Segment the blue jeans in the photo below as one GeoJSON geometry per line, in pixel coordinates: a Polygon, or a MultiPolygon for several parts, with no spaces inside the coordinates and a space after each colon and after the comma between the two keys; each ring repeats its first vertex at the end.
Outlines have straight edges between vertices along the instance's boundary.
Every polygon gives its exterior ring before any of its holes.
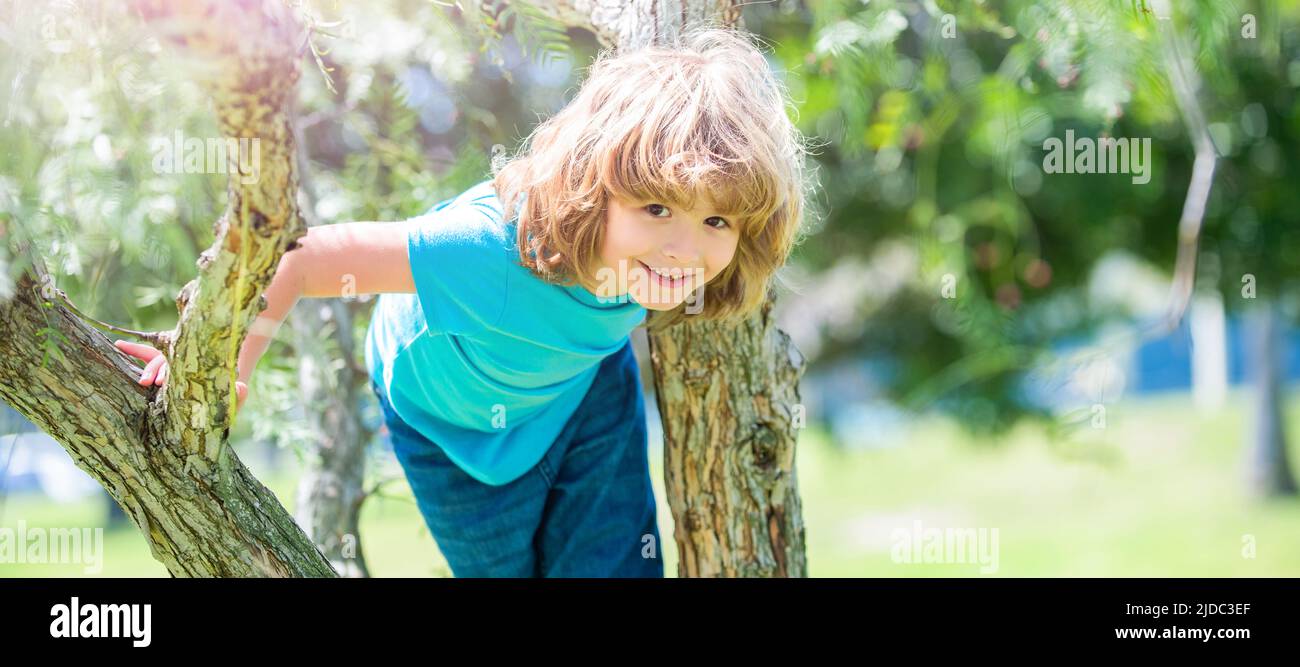
{"type": "Polygon", "coordinates": [[[603,360],[585,398],[543,458],[523,476],[496,487],[476,480],[450,460],[440,446],[421,435],[398,417],[378,384],[372,382],[389,430],[394,452],[406,475],[427,526],[456,577],[663,577],[663,569],[655,500],[649,474],[645,407],[636,359],[630,341],[624,348],[603,360]]]}

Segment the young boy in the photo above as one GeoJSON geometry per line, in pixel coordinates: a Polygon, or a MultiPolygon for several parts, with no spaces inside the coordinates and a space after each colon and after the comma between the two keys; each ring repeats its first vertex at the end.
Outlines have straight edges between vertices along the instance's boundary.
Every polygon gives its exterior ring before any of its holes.
{"type": "MultiPolygon", "coordinates": [[[[761,306],[773,277],[798,239],[806,189],[802,138],[787,116],[788,100],[761,53],[742,32],[707,28],[690,31],[670,46],[599,55],[575,100],[536,128],[519,153],[482,182],[411,221],[313,226],[295,251],[285,254],[266,293],[268,305],[241,349],[237,392],[242,405],[249,376],[275,330],[299,297],[338,297],[346,284],[359,293],[379,293],[366,341],[366,361],[397,455],[432,534],[455,576],[663,576],[655,505],[648,469],[644,402],[629,333],[642,323],[655,330],[693,317],[740,320],[761,306]]],[[[118,341],[121,348],[147,361],[140,383],[165,383],[166,362],[154,348],[118,341]]]]}

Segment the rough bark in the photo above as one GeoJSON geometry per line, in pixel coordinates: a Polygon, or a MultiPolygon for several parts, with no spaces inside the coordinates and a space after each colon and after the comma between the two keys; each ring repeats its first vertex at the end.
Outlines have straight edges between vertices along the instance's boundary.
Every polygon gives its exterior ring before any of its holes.
{"type": "Polygon", "coordinates": [[[655,375],[655,386],[665,440],[664,465],[666,491],[675,522],[674,534],[679,554],[679,577],[806,577],[805,534],[795,468],[795,448],[800,420],[798,386],[804,360],[785,333],[776,328],[771,318],[772,301],[770,297],[759,314],[738,327],[689,322],[649,336],[655,375]]]}
{"type": "MultiPolygon", "coordinates": [[[[178,327],[163,338],[171,367],[163,409],[166,434],[211,462],[225,445],[233,418],[238,353],[251,324],[266,305],[262,294],[273,278],[281,256],[307,231],[295,202],[298,188],[294,138],[289,112],[300,69],[296,50],[305,38],[302,28],[281,2],[246,0],[228,5],[215,0],[170,3],[154,0],[137,3],[143,15],[160,27],[157,31],[187,54],[212,62],[210,83],[221,136],[259,142],[256,174],[231,173],[227,181],[227,208],[214,228],[215,243],[198,257],[199,276],[184,287],[177,300],[180,311],[178,327]]],[[[231,169],[248,160],[231,160],[231,169]]]]}
{"type": "Polygon", "coordinates": [[[0,307],[0,398],[60,443],[67,450],[76,465],[100,483],[139,528],[155,557],[174,576],[331,576],[334,571],[272,493],[251,475],[230,447],[221,448],[215,465],[168,437],[162,427],[162,390],[136,384],[139,371],[103,334],[85,324],[68,309],[54,304],[55,290],[38,264],[34,272],[18,276],[15,296],[0,307]],[[60,350],[43,361],[43,346],[34,343],[57,338],[60,350]]]}
{"type": "MultiPolygon", "coordinates": [[[[254,318],[266,306],[262,296],[282,255],[305,230],[296,206],[297,175],[287,108],[299,73],[298,50],[304,42],[304,30],[285,4],[274,0],[191,0],[180,2],[137,0],[131,5],[155,33],[192,64],[210,88],[223,137],[256,139],[262,148],[255,173],[230,173],[227,209],[215,227],[216,242],[198,258],[199,274],[178,295],[179,323],[174,330],[145,337],[165,352],[171,369],[165,389],[144,388],[134,381],[139,370],[103,336],[80,319],[51,282],[38,257],[17,281],[17,296],[0,306],[0,356],[0,397],[60,442],[80,467],[102,484],[141,530],[153,554],[175,576],[336,576],[336,572],[271,492],[251,475],[229,446],[238,351],[254,318]],[[34,341],[57,341],[60,353],[41,358],[45,348],[34,341]]],[[[249,163],[237,156],[228,160],[228,167],[249,163]]]]}
{"type": "MultiPolygon", "coordinates": [[[[805,535],[795,475],[795,446],[801,418],[798,385],[804,359],[771,320],[772,294],[761,311],[740,326],[727,327],[703,322],[688,322],[649,337],[657,398],[665,439],[665,488],[675,522],[674,535],[680,556],[678,574],[682,576],[806,577],[805,535]]],[[[741,3],[735,0],[569,0],[550,4],[553,14],[568,24],[591,29],[603,45],[631,48],[668,41],[690,25],[703,22],[741,28],[741,3]]]]}

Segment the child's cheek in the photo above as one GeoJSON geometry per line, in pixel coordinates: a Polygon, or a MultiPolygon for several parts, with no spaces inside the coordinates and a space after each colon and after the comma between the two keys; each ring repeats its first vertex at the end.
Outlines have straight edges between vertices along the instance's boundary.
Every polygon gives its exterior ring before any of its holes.
{"type": "Polygon", "coordinates": [[[734,246],[727,254],[720,258],[722,261],[711,263],[705,282],[711,281],[728,268],[735,259],[735,251],[734,246]]]}

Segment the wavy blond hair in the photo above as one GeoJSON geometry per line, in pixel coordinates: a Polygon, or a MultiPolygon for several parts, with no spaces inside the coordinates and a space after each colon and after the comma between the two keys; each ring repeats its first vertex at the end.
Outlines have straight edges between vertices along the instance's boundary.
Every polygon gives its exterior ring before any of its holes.
{"type": "MultiPolygon", "coordinates": [[[[738,227],[740,237],[734,258],[708,285],[698,317],[736,322],[761,308],[776,273],[803,236],[806,193],[811,190],[804,138],[787,114],[788,96],[749,33],[707,24],[686,31],[673,43],[622,53],[607,49],[598,54],[576,96],[565,108],[536,127],[515,156],[493,164],[494,185],[505,211],[518,213],[519,262],[549,283],[598,285],[594,267],[603,240],[606,207],[611,194],[628,200],[650,200],[693,208],[699,198],[716,206],[717,212],[738,227]]],[[[686,302],[669,311],[650,311],[646,326],[657,331],[688,318],[686,302]]]]}

